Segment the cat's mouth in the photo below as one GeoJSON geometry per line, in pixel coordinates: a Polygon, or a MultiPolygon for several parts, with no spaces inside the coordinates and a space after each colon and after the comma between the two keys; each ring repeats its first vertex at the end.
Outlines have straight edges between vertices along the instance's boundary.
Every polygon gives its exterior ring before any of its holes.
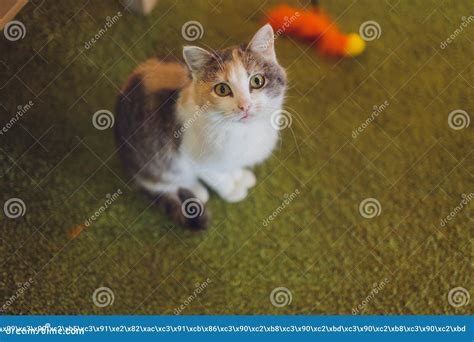
{"type": "Polygon", "coordinates": [[[243,112],[239,115],[239,119],[238,120],[242,122],[245,122],[253,118],[255,116],[249,112],[243,112]]]}
{"type": "Polygon", "coordinates": [[[255,115],[249,112],[245,112],[235,113],[235,112],[231,114],[230,115],[229,119],[234,122],[239,122],[243,123],[247,122],[255,117],[255,115]]]}

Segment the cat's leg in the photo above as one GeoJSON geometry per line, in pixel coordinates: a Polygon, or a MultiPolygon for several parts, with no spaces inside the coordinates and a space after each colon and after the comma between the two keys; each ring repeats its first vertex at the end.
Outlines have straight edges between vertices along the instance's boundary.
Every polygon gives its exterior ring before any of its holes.
{"type": "Polygon", "coordinates": [[[162,193],[176,193],[179,187],[175,184],[164,182],[145,179],[139,177],[135,177],[135,180],[137,184],[149,193],[153,195],[156,195],[162,193]]]}
{"type": "Polygon", "coordinates": [[[191,190],[199,200],[205,203],[208,201],[209,197],[209,193],[205,186],[203,185],[197,180],[193,185],[189,186],[189,190],[191,190]]]}
{"type": "Polygon", "coordinates": [[[200,173],[200,178],[210,187],[217,192],[220,197],[229,202],[238,202],[244,199],[247,195],[247,187],[243,186],[239,183],[237,183],[235,178],[231,172],[225,172],[212,170],[208,170],[208,169],[200,173]]]}
{"type": "Polygon", "coordinates": [[[204,204],[208,201],[209,197],[208,190],[201,184],[197,178],[191,179],[185,179],[169,181],[165,182],[161,181],[154,181],[136,178],[138,184],[148,192],[152,194],[169,193],[173,194],[177,193],[180,188],[189,189],[194,195],[198,199],[204,204]]]}
{"type": "Polygon", "coordinates": [[[156,181],[140,179],[136,179],[137,183],[153,197],[160,208],[170,217],[176,222],[192,229],[202,229],[207,227],[209,223],[209,217],[204,204],[207,200],[209,196],[207,189],[196,181],[193,186],[182,184],[183,186],[173,183],[166,183],[162,181],[156,181]]]}

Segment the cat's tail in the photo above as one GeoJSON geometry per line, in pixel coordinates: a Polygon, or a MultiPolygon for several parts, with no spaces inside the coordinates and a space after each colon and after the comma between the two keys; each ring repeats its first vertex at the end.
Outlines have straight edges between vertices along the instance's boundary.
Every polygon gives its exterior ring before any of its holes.
{"type": "Polygon", "coordinates": [[[172,194],[168,193],[162,194],[157,198],[157,202],[160,207],[165,213],[168,216],[175,222],[192,230],[201,230],[207,228],[210,220],[208,211],[203,202],[198,199],[190,190],[183,188],[179,188],[177,194],[172,194]]]}

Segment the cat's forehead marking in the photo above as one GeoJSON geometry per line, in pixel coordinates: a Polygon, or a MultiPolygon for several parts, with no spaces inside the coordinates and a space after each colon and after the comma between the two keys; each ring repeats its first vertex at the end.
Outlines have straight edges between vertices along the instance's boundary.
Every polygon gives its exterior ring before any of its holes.
{"type": "Polygon", "coordinates": [[[239,51],[238,49],[233,49],[232,52],[232,60],[238,62],[240,62],[239,51]]]}
{"type": "Polygon", "coordinates": [[[244,92],[244,93],[248,92],[248,73],[238,54],[237,48],[232,51],[232,55],[233,59],[227,64],[226,72],[226,76],[228,80],[232,85],[233,87],[237,88],[239,92],[244,92]]]}
{"type": "Polygon", "coordinates": [[[231,55],[232,57],[226,64],[228,72],[231,74],[237,75],[242,78],[245,78],[245,82],[250,75],[250,74],[254,72],[257,66],[255,62],[253,57],[239,47],[232,50],[231,55]]]}

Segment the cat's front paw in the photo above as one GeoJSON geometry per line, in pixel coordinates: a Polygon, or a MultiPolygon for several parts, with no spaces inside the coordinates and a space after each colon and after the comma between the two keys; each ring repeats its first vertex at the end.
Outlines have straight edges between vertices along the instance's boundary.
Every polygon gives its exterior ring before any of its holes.
{"type": "Polygon", "coordinates": [[[239,202],[246,198],[248,193],[248,189],[256,184],[256,179],[254,174],[250,170],[244,169],[238,169],[234,171],[226,173],[207,172],[200,177],[213,189],[217,192],[220,197],[229,202],[239,202]]]}
{"type": "Polygon", "coordinates": [[[241,183],[245,185],[248,188],[255,186],[256,182],[256,177],[253,172],[247,169],[245,169],[244,168],[243,173],[241,180],[241,183]]]}
{"type": "Polygon", "coordinates": [[[233,184],[233,189],[227,193],[221,195],[222,198],[229,202],[237,202],[241,201],[246,198],[248,193],[248,189],[252,187],[256,184],[256,178],[252,171],[245,169],[239,169],[232,172],[233,184]]]}
{"type": "Polygon", "coordinates": [[[237,169],[239,170],[235,170],[232,174],[236,183],[240,186],[246,187],[248,189],[256,185],[256,178],[253,172],[247,169],[237,169]]]}
{"type": "Polygon", "coordinates": [[[235,203],[235,202],[239,202],[245,199],[247,195],[248,191],[247,192],[247,187],[242,186],[237,183],[233,183],[235,184],[234,188],[231,193],[221,194],[222,198],[228,202],[235,203]]]}

